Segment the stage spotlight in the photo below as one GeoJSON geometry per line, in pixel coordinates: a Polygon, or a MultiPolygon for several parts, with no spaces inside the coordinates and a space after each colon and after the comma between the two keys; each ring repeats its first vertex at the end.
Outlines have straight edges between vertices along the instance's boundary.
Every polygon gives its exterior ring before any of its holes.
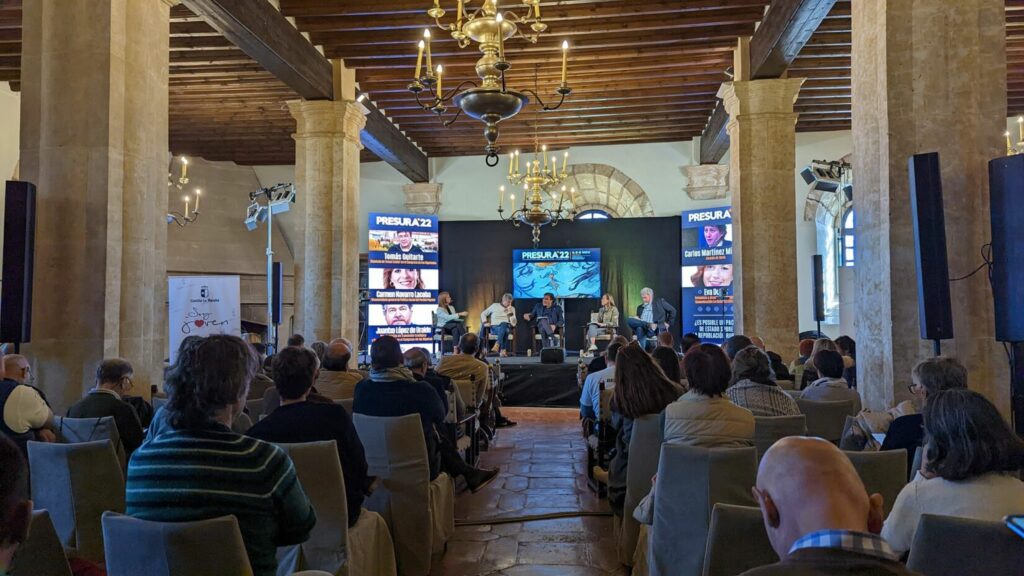
{"type": "Polygon", "coordinates": [[[852,202],[853,198],[853,186],[849,184],[844,186],[842,190],[848,202],[852,202]]]}
{"type": "Polygon", "coordinates": [[[274,215],[280,214],[290,210],[291,204],[295,202],[296,194],[294,185],[289,185],[285,190],[272,201],[270,202],[269,207],[274,215]]]}
{"type": "Polygon", "coordinates": [[[837,182],[826,180],[818,179],[813,186],[814,189],[822,192],[835,193],[839,188],[840,184],[837,182]]]}
{"type": "Polygon", "coordinates": [[[259,223],[266,220],[266,209],[255,202],[254,202],[247,207],[247,214],[244,223],[248,231],[252,231],[256,229],[259,223]]]}
{"type": "Polygon", "coordinates": [[[814,183],[815,179],[816,179],[813,172],[810,167],[806,167],[799,173],[807,185],[814,183]]]}

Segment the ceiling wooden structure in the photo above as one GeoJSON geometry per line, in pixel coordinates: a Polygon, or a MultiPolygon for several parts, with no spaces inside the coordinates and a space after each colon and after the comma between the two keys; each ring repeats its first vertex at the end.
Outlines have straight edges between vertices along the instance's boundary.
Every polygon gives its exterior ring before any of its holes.
{"type": "MultiPolygon", "coordinates": [[[[569,80],[574,92],[562,110],[536,115],[532,105],[503,125],[500,143],[505,150],[530,147],[536,126],[542,141],[555,145],[681,141],[700,135],[716,103],[715,94],[731,61],[731,50],[738,36],[752,34],[770,0],[543,0],[542,13],[551,30],[535,46],[518,39],[507,44],[510,87],[538,88],[542,95],[552,94],[558,77],[561,39],[571,42],[569,80]]],[[[293,121],[283,104],[298,95],[188,9],[179,5],[171,9],[170,100],[170,145],[173,152],[247,164],[289,164],[294,162],[293,121]]],[[[473,155],[483,153],[482,124],[464,117],[449,129],[443,129],[434,115],[418,109],[406,89],[415,63],[415,46],[423,28],[432,23],[424,12],[431,0],[280,0],[281,10],[330,57],[344,58],[347,66],[356,68],[360,88],[430,156],[473,155]]],[[[851,33],[850,0],[839,0],[790,66],[789,77],[807,77],[797,104],[800,131],[849,129],[851,120],[851,33]]],[[[1007,0],[1008,102],[1010,114],[1024,113],[1024,0],[1007,0]]],[[[18,87],[21,41],[21,0],[0,0],[0,79],[18,87]]],[[[434,60],[446,66],[446,82],[472,78],[476,47],[459,50],[449,36],[434,28],[434,60]]],[[[516,0],[505,0],[502,9],[522,10],[516,0]]],[[[454,8],[454,0],[443,0],[446,8],[454,8]]],[[[365,150],[363,160],[376,158],[365,150]]]]}

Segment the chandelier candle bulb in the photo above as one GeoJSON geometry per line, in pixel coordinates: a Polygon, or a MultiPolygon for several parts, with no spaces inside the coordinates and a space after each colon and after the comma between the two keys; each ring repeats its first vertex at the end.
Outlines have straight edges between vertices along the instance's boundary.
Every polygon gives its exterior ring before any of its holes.
{"type": "MultiPolygon", "coordinates": [[[[562,57],[561,80],[561,85],[565,86],[567,78],[567,54],[569,46],[568,41],[564,40],[562,44],[562,57]]],[[[539,10],[539,3],[538,6],[538,12],[539,10]]]]}
{"type": "Polygon", "coordinates": [[[420,40],[418,44],[418,53],[414,76],[414,81],[420,78],[422,67],[422,63],[425,45],[425,41],[420,40]]]}
{"type": "Polygon", "coordinates": [[[463,12],[464,0],[458,0],[457,11],[457,19],[456,30],[461,30],[462,24],[463,12]]]}
{"type": "Polygon", "coordinates": [[[497,25],[498,47],[498,55],[499,61],[504,61],[504,50],[503,46],[504,44],[503,23],[504,19],[501,13],[495,15],[495,20],[497,25]]]}
{"type": "Polygon", "coordinates": [[[190,197],[186,196],[183,198],[185,203],[185,208],[184,212],[185,216],[187,216],[189,212],[189,198],[190,197]]]}
{"type": "Polygon", "coordinates": [[[535,19],[540,20],[540,1],[538,0],[534,3],[534,9],[535,19]]]}
{"type": "Polygon", "coordinates": [[[183,156],[181,160],[182,164],[181,178],[184,179],[187,177],[188,162],[187,158],[183,156]]]}
{"type": "Polygon", "coordinates": [[[443,67],[439,64],[436,69],[437,81],[437,99],[440,100],[442,99],[442,81],[443,67]]]}
{"type": "Polygon", "coordinates": [[[193,210],[198,213],[199,201],[200,196],[201,194],[201,190],[197,188],[195,191],[196,198],[195,203],[193,210]]]}
{"type": "Polygon", "coordinates": [[[516,175],[518,175],[520,170],[519,159],[520,152],[517,149],[514,153],[515,157],[515,169],[514,171],[516,175]]]}
{"type": "Polygon", "coordinates": [[[509,166],[508,175],[511,177],[513,174],[514,167],[515,161],[515,156],[514,152],[509,154],[509,166]]]}
{"type": "Polygon", "coordinates": [[[427,69],[428,73],[433,70],[431,50],[431,35],[429,29],[424,29],[424,40],[426,45],[427,63],[427,69]]]}
{"type": "Polygon", "coordinates": [[[564,175],[566,174],[567,166],[567,162],[569,154],[567,150],[563,156],[563,161],[561,173],[564,175]]]}
{"type": "MultiPolygon", "coordinates": [[[[499,187],[499,213],[502,209],[503,205],[503,199],[505,191],[505,189],[504,185],[503,185],[499,187]]],[[[513,194],[513,198],[514,200],[514,196],[513,194]]]]}
{"type": "Polygon", "coordinates": [[[1005,131],[1004,135],[1006,139],[1006,142],[1007,154],[1010,155],[1012,154],[1012,150],[1013,148],[1012,143],[1010,137],[1010,133],[1009,131],[1005,131]]]}
{"type": "Polygon", "coordinates": [[[1020,141],[1024,141],[1024,116],[1018,116],[1017,122],[1018,122],[1019,129],[1020,141]]]}

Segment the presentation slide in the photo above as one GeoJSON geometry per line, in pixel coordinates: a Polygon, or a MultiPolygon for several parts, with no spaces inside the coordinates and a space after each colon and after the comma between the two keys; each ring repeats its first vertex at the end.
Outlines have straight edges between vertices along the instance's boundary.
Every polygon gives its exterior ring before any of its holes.
{"type": "Polygon", "coordinates": [[[570,249],[518,249],[513,251],[513,273],[514,287],[513,296],[517,299],[540,299],[547,293],[552,293],[557,298],[600,298],[601,294],[600,259],[600,248],[574,248],[570,249]]]}
{"type": "Polygon", "coordinates": [[[681,257],[682,315],[683,333],[694,332],[705,342],[719,343],[732,336],[734,328],[733,282],[734,278],[731,207],[721,207],[682,212],[681,217],[681,257]]]}

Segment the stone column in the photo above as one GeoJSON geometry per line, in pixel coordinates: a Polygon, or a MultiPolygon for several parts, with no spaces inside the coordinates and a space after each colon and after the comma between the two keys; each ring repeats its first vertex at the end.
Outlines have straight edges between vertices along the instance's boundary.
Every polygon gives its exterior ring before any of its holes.
{"type": "Polygon", "coordinates": [[[441,195],[443,184],[439,183],[411,183],[403,186],[403,192],[405,196],[405,206],[407,211],[414,214],[421,214],[434,215],[438,214],[441,204],[441,195]]]}
{"type": "Polygon", "coordinates": [[[135,364],[136,393],[148,395],[149,384],[161,381],[165,325],[166,179],[168,152],[168,85],[169,3],[164,0],[37,0],[23,4],[21,131],[21,176],[38,186],[32,341],[25,351],[34,363],[39,383],[58,412],[77,400],[93,383],[96,364],[104,357],[123,356],[135,364]]]}
{"type": "Polygon", "coordinates": [[[729,165],[722,164],[684,165],[683,171],[688,180],[687,186],[683,189],[689,198],[696,200],[705,200],[726,199],[729,194],[729,165]]]}
{"type": "Polygon", "coordinates": [[[358,343],[359,329],[359,238],[363,228],[359,210],[360,133],[365,124],[362,107],[351,98],[333,101],[289,101],[289,110],[297,122],[295,183],[300,198],[296,208],[304,232],[295,236],[300,240],[294,247],[296,266],[296,331],[302,333],[307,340],[327,340],[343,336],[358,343]]]}
{"type": "MultiPolygon", "coordinates": [[[[920,340],[911,211],[909,202],[908,159],[913,153],[938,151],[940,155],[950,276],[963,276],[981,263],[980,248],[990,239],[987,161],[1002,154],[1007,102],[1004,2],[1000,0],[963,0],[956,2],[892,0],[885,2],[853,2],[853,132],[856,167],[855,203],[859,252],[856,265],[858,378],[866,406],[878,410],[906,397],[911,369],[916,362],[931,355],[931,343],[920,340]]],[[[955,340],[943,343],[943,352],[967,364],[970,386],[988,395],[1006,414],[1009,404],[1007,357],[993,340],[992,294],[983,272],[966,280],[951,283],[955,340]]]]}
{"type": "Polygon", "coordinates": [[[796,234],[795,192],[794,187],[796,114],[793,109],[803,78],[738,81],[722,84],[723,104],[730,117],[727,128],[730,139],[729,184],[732,194],[734,286],[736,333],[761,337],[784,358],[795,356],[798,346],[796,234]]]}

